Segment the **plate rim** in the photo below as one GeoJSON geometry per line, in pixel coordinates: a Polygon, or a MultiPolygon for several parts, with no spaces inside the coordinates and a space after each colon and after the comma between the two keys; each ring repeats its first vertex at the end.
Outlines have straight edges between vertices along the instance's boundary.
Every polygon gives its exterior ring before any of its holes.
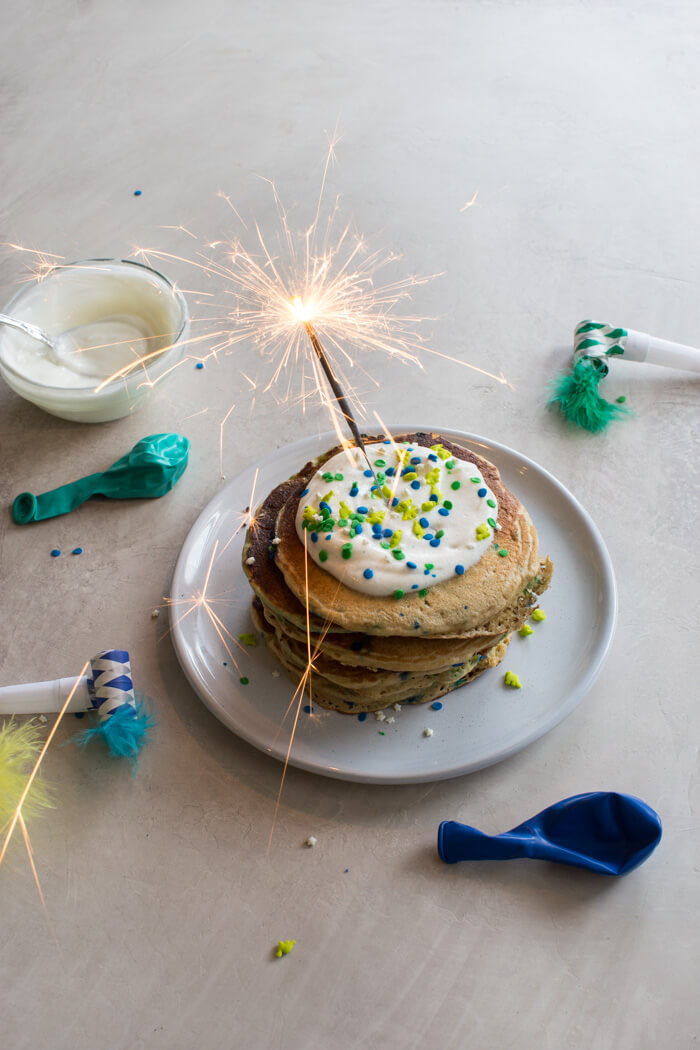
{"type": "MultiPolygon", "coordinates": [[[[571,693],[566,704],[556,708],[555,712],[518,741],[478,759],[466,763],[398,775],[353,770],[344,766],[338,767],[294,755],[292,746],[287,760],[287,748],[262,743],[255,734],[232,722],[228,712],[209,691],[206,684],[197,673],[182,632],[180,621],[175,620],[176,601],[169,604],[170,633],[179,665],[192,689],[208,709],[229,731],[270,757],[311,773],[345,781],[389,786],[433,782],[464,776],[502,762],[549,733],[576,709],[594,685],[605,664],[615,635],[618,613],[618,593],[612,560],[599,528],[585,507],[557,477],[536,461],[521,452],[493,439],[444,425],[439,427],[393,423],[386,426],[388,434],[423,431],[441,434],[511,456],[542,476],[571,504],[593,540],[607,596],[606,616],[601,627],[603,642],[594,660],[571,693]]],[[[249,464],[216,493],[203,508],[188,531],[175,563],[171,581],[171,596],[176,595],[190,548],[196,541],[201,528],[228,491],[247,471],[261,470],[274,462],[282,451],[292,453],[298,448],[316,443],[320,451],[337,443],[337,432],[326,431],[318,435],[308,435],[275,449],[249,464]]]]}

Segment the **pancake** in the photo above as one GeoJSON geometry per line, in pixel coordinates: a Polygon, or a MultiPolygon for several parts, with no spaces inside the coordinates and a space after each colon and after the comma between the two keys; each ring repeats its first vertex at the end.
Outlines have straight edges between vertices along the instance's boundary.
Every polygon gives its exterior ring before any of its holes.
{"type": "Polygon", "coordinates": [[[395,437],[396,442],[407,442],[429,448],[439,442],[455,458],[474,465],[498,499],[499,541],[509,554],[502,558],[493,546],[466,572],[419,593],[409,594],[397,601],[393,596],[368,595],[349,588],[306,556],[296,529],[297,508],[303,487],[289,494],[278,512],[276,534],[280,541],[276,560],[287,586],[301,603],[306,598],[314,615],[348,631],[393,636],[462,636],[496,617],[520,595],[536,576],[540,564],[537,534],[524,507],[502,483],[497,468],[474,453],[461,448],[438,434],[416,433],[395,437]]]}
{"type": "MultiPolygon", "coordinates": [[[[320,566],[297,534],[297,512],[301,515],[300,500],[325,463],[342,451],[339,445],[304,465],[298,473],[275,488],[258,508],[244,543],[243,566],[254,594],[252,620],[276,658],[297,684],[305,674],[305,688],[321,706],[347,714],[382,710],[394,703],[426,703],[470,681],[502,660],[513,631],[521,626],[536,607],[538,595],[549,586],[553,570],[549,559],[540,560],[537,533],[523,505],[502,483],[497,468],[473,452],[463,449],[438,434],[419,432],[398,437],[394,440],[433,449],[437,443],[448,456],[474,467],[497,502],[497,542],[482,545],[483,553],[461,573],[399,598],[353,589],[320,566]],[[311,673],[307,675],[309,644],[313,655],[311,673]]],[[[366,437],[367,444],[383,439],[366,437]]]]}

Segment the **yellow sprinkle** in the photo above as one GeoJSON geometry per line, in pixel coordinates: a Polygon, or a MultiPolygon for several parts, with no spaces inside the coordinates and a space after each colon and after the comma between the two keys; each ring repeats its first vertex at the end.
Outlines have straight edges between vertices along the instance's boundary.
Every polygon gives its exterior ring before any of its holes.
{"type": "Polygon", "coordinates": [[[513,688],[521,688],[522,685],[517,674],[516,674],[511,671],[506,671],[505,676],[505,684],[513,688]]]}
{"type": "Polygon", "coordinates": [[[280,940],[274,955],[279,958],[290,953],[297,942],[294,940],[280,940]]]}
{"type": "Polygon", "coordinates": [[[436,485],[440,478],[440,470],[437,466],[432,469],[426,473],[426,482],[430,485],[436,485]]]}
{"type": "Polygon", "coordinates": [[[403,481],[409,482],[417,478],[417,474],[413,471],[407,473],[403,475],[403,481]]]}
{"type": "Polygon", "coordinates": [[[532,628],[528,624],[524,624],[518,632],[521,637],[526,637],[534,633],[532,628]]]}
{"type": "Polygon", "coordinates": [[[341,517],[346,518],[350,518],[352,512],[350,508],[345,501],[341,501],[340,504],[341,517]]]}
{"type": "Polygon", "coordinates": [[[490,535],[490,531],[488,525],[483,523],[476,527],[476,539],[480,541],[486,538],[490,535]]]}
{"type": "Polygon", "coordinates": [[[332,498],[334,494],[334,490],[330,490],[329,492],[322,497],[322,501],[327,502],[332,498]]]}
{"type": "Polygon", "coordinates": [[[392,494],[390,489],[388,485],[384,485],[381,490],[383,495],[386,499],[390,499],[392,494]]]}
{"type": "Polygon", "coordinates": [[[390,548],[394,548],[399,545],[402,537],[402,530],[396,530],[393,534],[389,541],[390,548]]]}
{"type": "Polygon", "coordinates": [[[424,502],[421,506],[421,510],[425,512],[435,509],[435,504],[433,500],[428,502],[424,502]]]}
{"type": "Polygon", "coordinates": [[[417,509],[414,505],[406,508],[403,512],[402,515],[403,520],[411,520],[417,517],[417,509]]]}
{"type": "Polygon", "coordinates": [[[367,517],[368,524],[373,524],[380,523],[384,520],[385,514],[385,510],[376,510],[370,512],[367,517]]]}
{"type": "Polygon", "coordinates": [[[438,502],[442,502],[442,493],[439,489],[435,487],[431,487],[431,495],[435,495],[437,498],[438,502]]]}
{"type": "Polygon", "coordinates": [[[540,622],[546,620],[546,615],[544,611],[538,608],[532,614],[532,619],[536,622],[540,622]]]}
{"type": "Polygon", "coordinates": [[[243,644],[254,647],[257,646],[257,640],[256,635],[250,632],[238,634],[238,638],[243,644]]]}
{"type": "Polygon", "coordinates": [[[441,443],[437,445],[431,446],[431,451],[435,451],[440,459],[445,460],[450,457],[450,453],[446,450],[444,448],[441,443]]]}
{"type": "Polygon", "coordinates": [[[309,520],[315,517],[315,511],[309,506],[305,506],[303,513],[303,517],[305,520],[309,520]]]}
{"type": "Polygon", "coordinates": [[[413,532],[419,539],[423,537],[425,532],[424,528],[418,523],[417,519],[413,524],[413,532]]]}

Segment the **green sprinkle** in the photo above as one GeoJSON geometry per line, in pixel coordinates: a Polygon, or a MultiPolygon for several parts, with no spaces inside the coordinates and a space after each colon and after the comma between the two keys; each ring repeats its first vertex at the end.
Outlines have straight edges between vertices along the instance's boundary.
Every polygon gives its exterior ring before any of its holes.
{"type": "Polygon", "coordinates": [[[541,622],[546,619],[546,615],[544,611],[538,608],[532,614],[532,619],[536,622],[541,622]]]}
{"type": "Polygon", "coordinates": [[[445,532],[442,528],[435,533],[435,538],[439,539],[443,537],[445,533],[445,532]]]}
{"type": "Polygon", "coordinates": [[[620,395],[622,396],[617,397],[616,401],[621,404],[626,402],[626,396],[624,395],[620,395]]]}
{"type": "Polygon", "coordinates": [[[350,545],[347,545],[342,548],[341,553],[343,559],[347,560],[351,558],[352,554],[352,549],[350,545]]]}
{"type": "Polygon", "coordinates": [[[496,520],[490,517],[488,519],[487,517],[487,522],[491,528],[495,529],[496,527],[496,520]]]}
{"type": "Polygon", "coordinates": [[[339,527],[343,528],[347,526],[348,524],[348,519],[346,518],[339,518],[337,523],[339,527]]]}
{"type": "Polygon", "coordinates": [[[452,470],[454,468],[455,464],[454,460],[450,460],[445,461],[445,465],[448,470],[452,470]]]}
{"type": "Polygon", "coordinates": [[[434,564],[432,563],[425,563],[425,569],[430,570],[431,570],[434,568],[434,564]]]}
{"type": "Polygon", "coordinates": [[[458,481],[453,481],[451,484],[451,488],[456,491],[457,490],[461,487],[461,483],[458,481]]]}
{"type": "Polygon", "coordinates": [[[418,591],[419,595],[419,596],[423,598],[427,596],[428,592],[428,588],[424,588],[418,591]]]}
{"type": "Polygon", "coordinates": [[[384,540],[380,542],[380,547],[384,549],[390,549],[390,545],[388,541],[384,540]]]}
{"type": "Polygon", "coordinates": [[[322,563],[323,562],[327,561],[328,557],[328,552],[324,549],[322,549],[319,553],[319,559],[322,563]]]}
{"type": "Polygon", "coordinates": [[[527,624],[524,624],[518,632],[519,636],[524,638],[534,633],[533,628],[527,624]]]}
{"type": "Polygon", "coordinates": [[[393,595],[396,600],[400,600],[404,597],[405,593],[402,589],[396,589],[393,593],[393,595]]]}
{"type": "Polygon", "coordinates": [[[405,556],[404,552],[399,549],[392,550],[392,555],[397,561],[404,560],[405,556]]]}
{"type": "Polygon", "coordinates": [[[239,641],[246,645],[254,647],[257,646],[257,639],[255,635],[251,632],[247,632],[238,635],[239,641]]]}
{"type": "Polygon", "coordinates": [[[500,557],[504,558],[508,556],[508,551],[506,548],[503,548],[499,549],[498,553],[500,557]]]}
{"type": "Polygon", "coordinates": [[[506,685],[518,689],[522,687],[522,685],[517,674],[516,674],[511,671],[506,671],[504,680],[506,685]]]}
{"type": "Polygon", "coordinates": [[[386,735],[384,731],[378,731],[378,735],[386,736],[384,735],[386,735]]]}
{"type": "Polygon", "coordinates": [[[240,684],[245,685],[249,684],[249,678],[244,676],[240,678],[240,684]]]}
{"type": "Polygon", "coordinates": [[[334,476],[334,480],[339,481],[345,480],[344,479],[344,475],[341,473],[336,473],[334,476]]]}
{"type": "Polygon", "coordinates": [[[329,482],[333,480],[333,474],[329,472],[325,472],[322,476],[323,480],[327,482],[329,482]]]}
{"type": "Polygon", "coordinates": [[[384,460],[380,458],[380,459],[375,460],[375,466],[380,467],[380,468],[386,466],[386,464],[385,460],[384,460]]]}
{"type": "Polygon", "coordinates": [[[489,507],[494,508],[496,507],[496,502],[493,500],[489,498],[486,502],[489,507]]]}
{"type": "Polygon", "coordinates": [[[471,477],[470,480],[473,483],[479,483],[483,480],[479,477],[471,477]]]}
{"type": "Polygon", "coordinates": [[[443,503],[444,508],[450,510],[454,507],[452,501],[448,500],[444,500],[443,503]]]}

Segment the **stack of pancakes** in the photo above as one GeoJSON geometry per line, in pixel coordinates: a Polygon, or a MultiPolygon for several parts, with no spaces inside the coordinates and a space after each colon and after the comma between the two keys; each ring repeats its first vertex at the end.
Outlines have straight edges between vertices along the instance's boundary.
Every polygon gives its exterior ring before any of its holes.
{"type": "MultiPolygon", "coordinates": [[[[394,704],[430,702],[500,663],[512,635],[535,609],[538,595],[548,587],[553,570],[549,560],[540,561],[537,533],[524,507],[503,484],[496,466],[438,434],[419,432],[397,436],[393,440],[431,448],[439,442],[453,457],[474,464],[498,501],[499,541],[508,547],[509,556],[504,559],[492,547],[466,572],[399,601],[350,589],[310,558],[297,534],[296,519],[302,491],[324,463],[342,450],[338,445],[303,467],[299,473],[276,487],[257,510],[244,544],[243,565],[254,593],[252,616],[255,627],[264,635],[269,648],[297,684],[306,673],[306,687],[315,702],[326,708],[349,714],[377,711],[394,704]]],[[[383,441],[383,436],[364,438],[366,443],[383,441]]]]}

